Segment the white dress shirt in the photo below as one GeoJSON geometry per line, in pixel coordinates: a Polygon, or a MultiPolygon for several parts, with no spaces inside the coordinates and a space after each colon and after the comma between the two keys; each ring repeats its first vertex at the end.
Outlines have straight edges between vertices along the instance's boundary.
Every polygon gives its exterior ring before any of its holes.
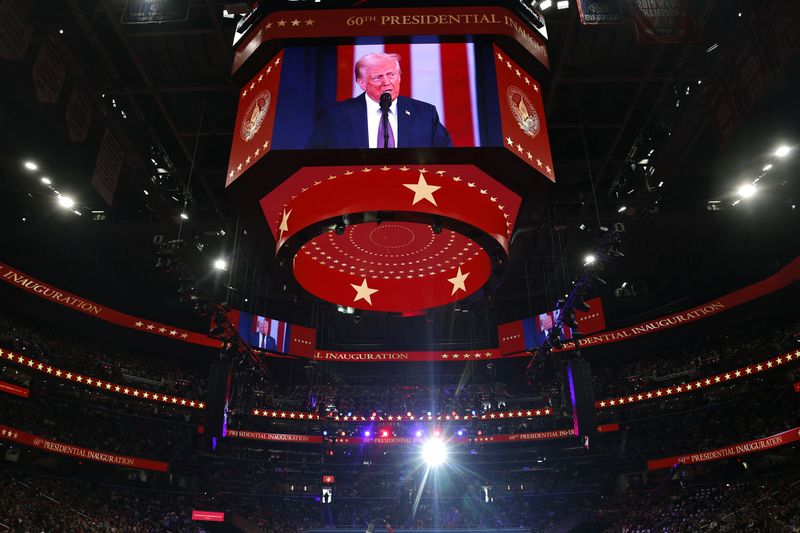
{"type": "MultiPolygon", "coordinates": [[[[369,148],[375,148],[379,147],[383,148],[383,138],[378,144],[378,134],[380,123],[382,119],[382,115],[379,103],[372,100],[369,96],[365,95],[367,109],[368,127],[368,132],[369,148]]],[[[392,129],[395,142],[395,147],[397,147],[398,138],[397,109],[397,100],[394,99],[388,112],[388,122],[392,129]]]]}

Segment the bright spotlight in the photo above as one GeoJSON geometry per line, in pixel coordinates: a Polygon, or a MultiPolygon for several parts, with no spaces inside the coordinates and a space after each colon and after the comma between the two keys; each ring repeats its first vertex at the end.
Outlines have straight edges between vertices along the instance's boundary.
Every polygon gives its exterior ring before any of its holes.
{"type": "Polygon", "coordinates": [[[556,5],[557,5],[557,9],[561,10],[566,9],[569,7],[569,1],[567,0],[559,0],[556,5]]]}
{"type": "Polygon", "coordinates": [[[422,447],[422,460],[430,467],[438,467],[447,461],[447,450],[444,442],[438,439],[430,439],[425,442],[422,447]]]}
{"type": "Polygon", "coordinates": [[[737,192],[743,198],[747,198],[751,197],[755,194],[757,189],[754,185],[750,184],[745,184],[740,186],[737,192]]]}
{"type": "Polygon", "coordinates": [[[791,149],[789,146],[783,145],[779,147],[778,147],[774,153],[776,157],[784,157],[790,153],[791,149]]]}
{"type": "Polygon", "coordinates": [[[626,211],[627,209],[627,207],[623,205],[618,208],[618,212],[621,213],[626,211]]]}
{"type": "Polygon", "coordinates": [[[74,201],[71,197],[62,195],[59,195],[57,200],[60,206],[66,208],[66,209],[70,209],[74,206],[75,202],[74,201]]]}
{"type": "Polygon", "coordinates": [[[589,254],[585,256],[584,260],[584,264],[587,265],[593,264],[596,260],[596,258],[594,255],[590,254],[589,254]]]}
{"type": "Polygon", "coordinates": [[[40,178],[41,183],[42,183],[45,185],[49,185],[53,182],[48,177],[44,176],[40,178]]]}
{"type": "Polygon", "coordinates": [[[226,270],[227,268],[227,263],[224,259],[220,258],[220,259],[215,260],[213,265],[215,270],[226,270]]]}
{"type": "Polygon", "coordinates": [[[27,161],[23,164],[25,168],[31,171],[35,171],[38,170],[38,165],[35,163],[31,161],[27,161]]]}
{"type": "Polygon", "coordinates": [[[182,212],[180,215],[179,215],[182,220],[188,220],[189,218],[188,214],[182,212]]]}
{"type": "Polygon", "coordinates": [[[550,0],[542,0],[544,1],[540,2],[540,9],[543,11],[549,9],[552,5],[552,1],[550,0]]]}
{"type": "Polygon", "coordinates": [[[422,431],[418,430],[417,430],[415,434],[417,438],[421,437],[422,435],[422,431]]]}

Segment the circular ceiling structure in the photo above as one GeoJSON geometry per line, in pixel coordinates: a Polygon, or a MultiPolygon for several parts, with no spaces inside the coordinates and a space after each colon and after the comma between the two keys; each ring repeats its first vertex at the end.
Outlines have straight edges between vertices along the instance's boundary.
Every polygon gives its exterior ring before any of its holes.
{"type": "Polygon", "coordinates": [[[328,231],[306,242],[295,255],[293,270],[297,282],[309,292],[323,299],[339,305],[369,310],[411,313],[454,302],[472,294],[485,284],[491,273],[491,260],[485,250],[472,239],[454,231],[416,222],[389,221],[381,223],[371,222],[347,226],[341,234],[334,231],[328,231]]]}

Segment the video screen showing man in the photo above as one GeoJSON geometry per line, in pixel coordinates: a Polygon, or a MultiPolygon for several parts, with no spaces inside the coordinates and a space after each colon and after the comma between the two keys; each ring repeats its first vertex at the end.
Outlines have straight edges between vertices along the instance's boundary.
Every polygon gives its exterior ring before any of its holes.
{"type": "Polygon", "coordinates": [[[254,347],[264,350],[271,351],[276,351],[277,345],[275,338],[271,333],[271,321],[269,318],[258,316],[256,322],[256,326],[254,334],[252,338],[254,347]]]}
{"type": "Polygon", "coordinates": [[[400,94],[402,74],[400,54],[382,52],[366,54],[356,62],[354,71],[356,83],[364,92],[357,97],[337,102],[322,110],[314,125],[312,135],[307,147],[313,149],[340,148],[421,148],[452,147],[452,140],[447,130],[442,124],[435,106],[400,94]]]}

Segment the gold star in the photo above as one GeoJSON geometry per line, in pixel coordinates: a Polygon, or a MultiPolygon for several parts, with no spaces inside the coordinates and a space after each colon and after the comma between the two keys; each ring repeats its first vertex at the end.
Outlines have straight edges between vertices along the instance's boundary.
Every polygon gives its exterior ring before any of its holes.
{"type": "Polygon", "coordinates": [[[376,289],[369,288],[365,277],[361,285],[350,284],[352,288],[356,290],[356,295],[353,301],[357,301],[361,299],[365,300],[368,304],[372,305],[371,299],[371,295],[379,291],[376,289]]]}
{"type": "Polygon", "coordinates": [[[420,173],[418,183],[414,184],[403,184],[403,186],[415,192],[415,195],[411,205],[414,205],[422,200],[426,200],[438,207],[435,199],[433,196],[434,192],[441,188],[441,186],[434,186],[427,183],[422,173],[420,173]]]}
{"type": "Polygon", "coordinates": [[[294,26],[299,26],[301,21],[296,19],[295,19],[291,21],[293,27],[294,26]]]}
{"type": "Polygon", "coordinates": [[[449,282],[453,285],[451,296],[455,294],[458,290],[462,290],[466,292],[465,281],[470,273],[468,272],[462,274],[461,268],[459,266],[456,276],[447,280],[449,282]]]}
{"type": "Polygon", "coordinates": [[[312,19],[309,19],[305,21],[306,25],[310,26],[314,24],[316,22],[312,19]]]}
{"type": "Polygon", "coordinates": [[[291,214],[292,210],[290,209],[287,213],[284,209],[283,211],[282,220],[279,227],[279,230],[283,232],[287,232],[289,231],[288,226],[288,220],[291,214]]]}
{"type": "Polygon", "coordinates": [[[284,20],[279,20],[278,22],[278,26],[281,27],[285,26],[286,25],[286,21],[284,20]]]}

